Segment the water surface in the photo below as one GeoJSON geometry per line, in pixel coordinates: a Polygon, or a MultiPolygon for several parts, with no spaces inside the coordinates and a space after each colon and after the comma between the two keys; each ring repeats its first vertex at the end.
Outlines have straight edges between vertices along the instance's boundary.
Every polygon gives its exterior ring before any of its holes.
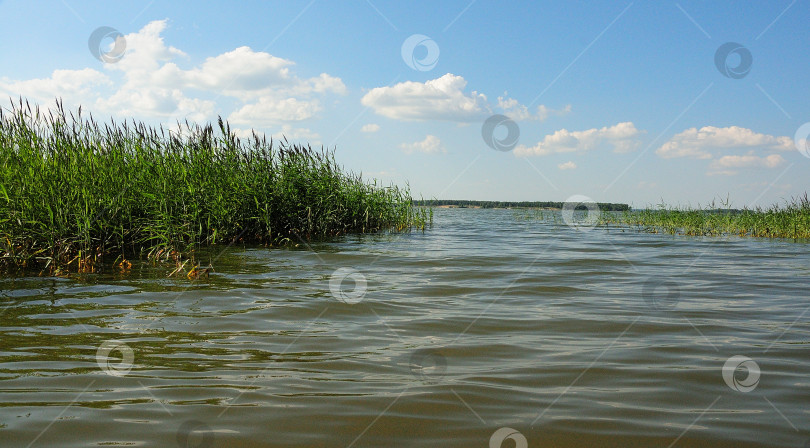
{"type": "Polygon", "coordinates": [[[232,247],[201,256],[217,269],[207,280],[166,279],[167,267],[138,265],[127,275],[112,273],[68,279],[33,277],[0,280],[0,447],[158,446],[249,447],[498,447],[497,434],[519,432],[499,446],[562,447],[603,446],[630,447],[750,446],[803,447],[810,436],[810,296],[810,243],[740,238],[702,238],[647,234],[617,229],[578,229],[513,210],[438,209],[434,227],[423,233],[351,236],[338,241],[286,249],[232,247]]]}

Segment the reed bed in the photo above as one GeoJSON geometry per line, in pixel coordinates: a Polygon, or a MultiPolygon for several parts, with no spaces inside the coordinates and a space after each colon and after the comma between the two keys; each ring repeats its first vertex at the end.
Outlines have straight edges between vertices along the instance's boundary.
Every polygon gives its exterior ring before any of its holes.
{"type": "Polygon", "coordinates": [[[21,100],[6,110],[0,109],[0,270],[35,269],[92,271],[102,259],[125,260],[132,257],[160,259],[181,257],[200,246],[235,242],[279,244],[331,237],[348,233],[423,228],[432,220],[432,211],[414,207],[408,189],[378,185],[338,166],[332,151],[254,136],[239,140],[220,117],[218,126],[183,123],[174,131],[133,121],[101,123],[82,116],[82,110],[67,112],[60,102],[55,109],[44,111],[21,100]]]}
{"type": "Polygon", "coordinates": [[[657,209],[638,210],[602,215],[602,224],[613,224],[628,225],[647,232],[704,236],[732,235],[756,237],[777,238],[810,239],[810,201],[806,192],[804,195],[787,201],[783,206],[775,205],[768,208],[739,209],[717,208],[713,205],[703,209],[669,208],[665,205],[659,205],[657,209]]]}

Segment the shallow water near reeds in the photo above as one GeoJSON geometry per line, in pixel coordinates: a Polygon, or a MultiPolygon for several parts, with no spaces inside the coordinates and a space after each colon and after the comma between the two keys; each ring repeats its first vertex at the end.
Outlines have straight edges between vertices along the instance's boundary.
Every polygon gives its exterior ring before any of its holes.
{"type": "Polygon", "coordinates": [[[704,238],[650,234],[600,228],[584,231],[513,210],[437,209],[433,228],[422,233],[362,235],[290,249],[224,247],[199,257],[216,268],[207,280],[166,279],[167,268],[136,265],[128,275],[110,273],[70,279],[33,277],[0,279],[0,447],[152,446],[241,447],[493,447],[639,447],[752,446],[803,447],[810,436],[810,300],[810,243],[733,237],[704,238]],[[492,435],[506,426],[519,434],[498,444],[492,435]],[[336,271],[362,281],[331,281],[336,271]]]}

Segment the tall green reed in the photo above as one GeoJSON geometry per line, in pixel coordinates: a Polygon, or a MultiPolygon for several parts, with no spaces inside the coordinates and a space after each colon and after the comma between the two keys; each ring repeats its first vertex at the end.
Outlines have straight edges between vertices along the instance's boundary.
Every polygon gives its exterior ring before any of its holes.
{"type": "Polygon", "coordinates": [[[220,117],[216,127],[185,122],[174,131],[133,121],[99,123],[91,116],[84,118],[80,107],[75,114],[58,103],[55,109],[43,110],[20,100],[7,110],[0,109],[0,268],[42,267],[63,268],[75,262],[81,269],[104,257],[158,256],[189,251],[197,246],[236,241],[274,244],[330,237],[353,232],[422,229],[431,222],[429,211],[413,207],[408,189],[371,183],[339,166],[332,151],[265,138],[254,133],[250,138],[240,140],[220,117]]]}
{"type": "Polygon", "coordinates": [[[649,232],[706,236],[727,235],[778,238],[810,239],[810,200],[806,192],[803,196],[795,197],[781,205],[776,205],[766,208],[757,207],[753,208],[733,209],[726,203],[722,209],[713,204],[705,208],[674,208],[661,204],[655,209],[637,210],[603,216],[605,223],[623,224],[633,226],[640,230],[649,232]]]}

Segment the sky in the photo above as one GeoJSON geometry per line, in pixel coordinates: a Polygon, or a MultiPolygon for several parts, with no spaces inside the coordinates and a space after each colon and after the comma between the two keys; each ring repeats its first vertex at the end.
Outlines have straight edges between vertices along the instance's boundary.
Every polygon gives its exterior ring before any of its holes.
{"type": "Polygon", "coordinates": [[[563,201],[575,195],[641,207],[659,204],[696,207],[727,200],[735,207],[776,205],[806,192],[810,167],[810,86],[810,1],[776,0],[765,2],[696,1],[498,2],[493,0],[399,1],[367,0],[340,1],[188,2],[159,0],[121,2],[0,0],[0,107],[20,97],[49,108],[58,97],[71,109],[80,106],[98,118],[134,119],[174,127],[178,121],[208,122],[223,116],[238,135],[249,136],[252,131],[333,150],[340,165],[384,185],[408,185],[414,198],[522,201],[563,201]]]}

